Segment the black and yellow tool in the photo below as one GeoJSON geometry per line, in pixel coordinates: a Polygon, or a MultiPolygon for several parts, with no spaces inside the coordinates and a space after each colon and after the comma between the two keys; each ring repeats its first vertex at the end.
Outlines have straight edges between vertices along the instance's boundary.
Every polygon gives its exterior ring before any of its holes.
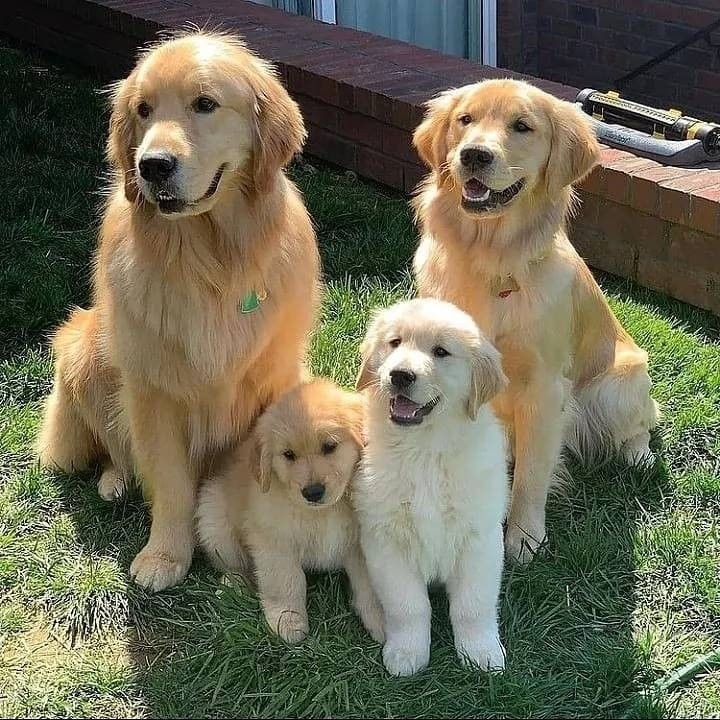
{"type": "Polygon", "coordinates": [[[624,98],[614,91],[602,92],[592,89],[584,89],[577,95],[576,102],[593,119],[598,138],[607,144],[672,165],[690,166],[708,162],[720,162],[720,124],[701,120],[683,115],[680,110],[670,109],[666,110],[650,107],[624,98]]]}

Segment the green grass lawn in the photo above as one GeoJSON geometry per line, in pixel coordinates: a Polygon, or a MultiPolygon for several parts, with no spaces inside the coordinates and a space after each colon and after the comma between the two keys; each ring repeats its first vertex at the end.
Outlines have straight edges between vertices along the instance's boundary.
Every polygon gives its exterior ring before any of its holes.
{"type": "MultiPolygon", "coordinates": [[[[256,600],[242,585],[227,585],[199,558],[184,585],[153,596],[128,583],[128,565],[148,533],[148,515],[138,494],[112,505],[98,499],[93,476],[61,476],[39,471],[30,450],[52,374],[46,336],[74,303],[86,305],[100,198],[106,116],[98,82],[0,45],[0,150],[0,716],[316,716],[691,717],[720,715],[720,671],[705,673],[667,694],[642,695],[657,678],[720,644],[720,352],[716,319],[615,280],[603,279],[614,308],[637,341],[649,350],[656,395],[665,412],[655,443],[661,458],[655,470],[642,472],[615,465],[571,468],[573,479],[564,493],[549,502],[549,550],[529,566],[506,569],[501,624],[509,662],[503,677],[466,672],[456,662],[443,594],[434,597],[433,648],[429,670],[400,681],[384,674],[379,647],[368,638],[349,609],[345,579],[337,574],[313,578],[309,586],[311,635],[302,646],[289,648],[267,634],[256,600]]],[[[357,347],[370,309],[412,293],[407,266],[416,240],[406,203],[343,174],[304,165],[292,169],[317,225],[328,284],[322,319],[311,348],[314,369],[350,386],[357,366],[357,347]]]]}

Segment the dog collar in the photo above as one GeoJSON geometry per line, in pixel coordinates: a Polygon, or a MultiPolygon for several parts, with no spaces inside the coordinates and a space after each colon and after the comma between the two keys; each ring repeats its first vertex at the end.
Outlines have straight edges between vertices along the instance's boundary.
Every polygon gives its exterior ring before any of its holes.
{"type": "Polygon", "coordinates": [[[251,313],[258,309],[260,305],[267,297],[267,293],[264,289],[258,293],[257,291],[253,290],[245,296],[242,299],[240,303],[240,312],[243,314],[251,313]]]}
{"type": "Polygon", "coordinates": [[[519,291],[520,287],[515,280],[511,274],[501,282],[499,289],[496,295],[502,299],[507,298],[511,293],[519,291]]]}

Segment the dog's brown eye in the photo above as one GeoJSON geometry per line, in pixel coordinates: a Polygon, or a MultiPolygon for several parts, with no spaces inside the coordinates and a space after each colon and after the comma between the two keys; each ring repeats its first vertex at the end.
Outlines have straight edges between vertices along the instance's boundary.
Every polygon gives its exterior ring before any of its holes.
{"type": "Polygon", "coordinates": [[[468,114],[464,114],[459,117],[459,122],[463,125],[468,125],[473,121],[472,116],[468,114]]]}
{"type": "Polygon", "coordinates": [[[322,454],[327,455],[333,453],[337,447],[337,442],[332,440],[328,440],[323,443],[322,448],[322,454]]]}
{"type": "Polygon", "coordinates": [[[435,357],[442,358],[449,356],[451,353],[441,346],[435,346],[433,349],[433,353],[435,357]]]}
{"type": "Polygon", "coordinates": [[[532,131],[532,128],[525,123],[523,120],[518,120],[514,123],[513,128],[514,130],[521,133],[530,132],[532,131]]]}
{"type": "Polygon", "coordinates": [[[283,455],[288,461],[292,462],[296,460],[296,456],[294,452],[289,449],[284,451],[283,455]]]}
{"type": "Polygon", "coordinates": [[[402,342],[401,338],[395,338],[389,341],[389,343],[390,347],[395,348],[397,348],[401,343],[402,342]]]}
{"type": "Polygon", "coordinates": [[[151,108],[148,103],[143,101],[139,104],[137,108],[137,112],[140,117],[144,119],[148,117],[151,113],[151,108]]]}
{"type": "Polygon", "coordinates": [[[204,96],[199,96],[201,97],[196,98],[192,106],[195,112],[206,114],[213,112],[218,106],[218,103],[212,99],[204,96]]]}

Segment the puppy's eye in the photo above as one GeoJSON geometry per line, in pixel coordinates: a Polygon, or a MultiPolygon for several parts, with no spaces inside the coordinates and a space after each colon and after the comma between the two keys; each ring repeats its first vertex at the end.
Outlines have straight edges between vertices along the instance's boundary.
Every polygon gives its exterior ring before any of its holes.
{"type": "Polygon", "coordinates": [[[148,103],[144,101],[139,103],[137,108],[137,112],[140,117],[144,119],[148,118],[151,113],[152,109],[148,103]]]}
{"type": "Polygon", "coordinates": [[[327,455],[331,454],[337,449],[337,442],[332,440],[328,440],[323,443],[322,448],[322,454],[327,455]]]}
{"type": "Polygon", "coordinates": [[[527,123],[522,120],[518,120],[514,123],[513,128],[514,130],[521,133],[531,132],[533,129],[527,123]]]}
{"type": "Polygon", "coordinates": [[[389,341],[389,343],[390,347],[395,348],[399,347],[402,341],[401,338],[395,338],[389,341]]]}
{"type": "Polygon", "coordinates": [[[467,114],[462,114],[458,119],[459,122],[463,125],[468,125],[473,122],[473,119],[471,115],[467,114]]]}
{"type": "Polygon", "coordinates": [[[283,452],[283,456],[289,461],[292,462],[296,460],[296,456],[294,452],[292,450],[288,449],[283,452]]]}
{"type": "Polygon", "coordinates": [[[204,96],[200,96],[194,100],[192,106],[194,111],[198,113],[207,114],[211,113],[218,107],[218,103],[211,98],[204,96]]]}
{"type": "Polygon", "coordinates": [[[435,346],[433,349],[433,356],[440,358],[444,358],[450,356],[451,353],[441,346],[435,346]]]}

